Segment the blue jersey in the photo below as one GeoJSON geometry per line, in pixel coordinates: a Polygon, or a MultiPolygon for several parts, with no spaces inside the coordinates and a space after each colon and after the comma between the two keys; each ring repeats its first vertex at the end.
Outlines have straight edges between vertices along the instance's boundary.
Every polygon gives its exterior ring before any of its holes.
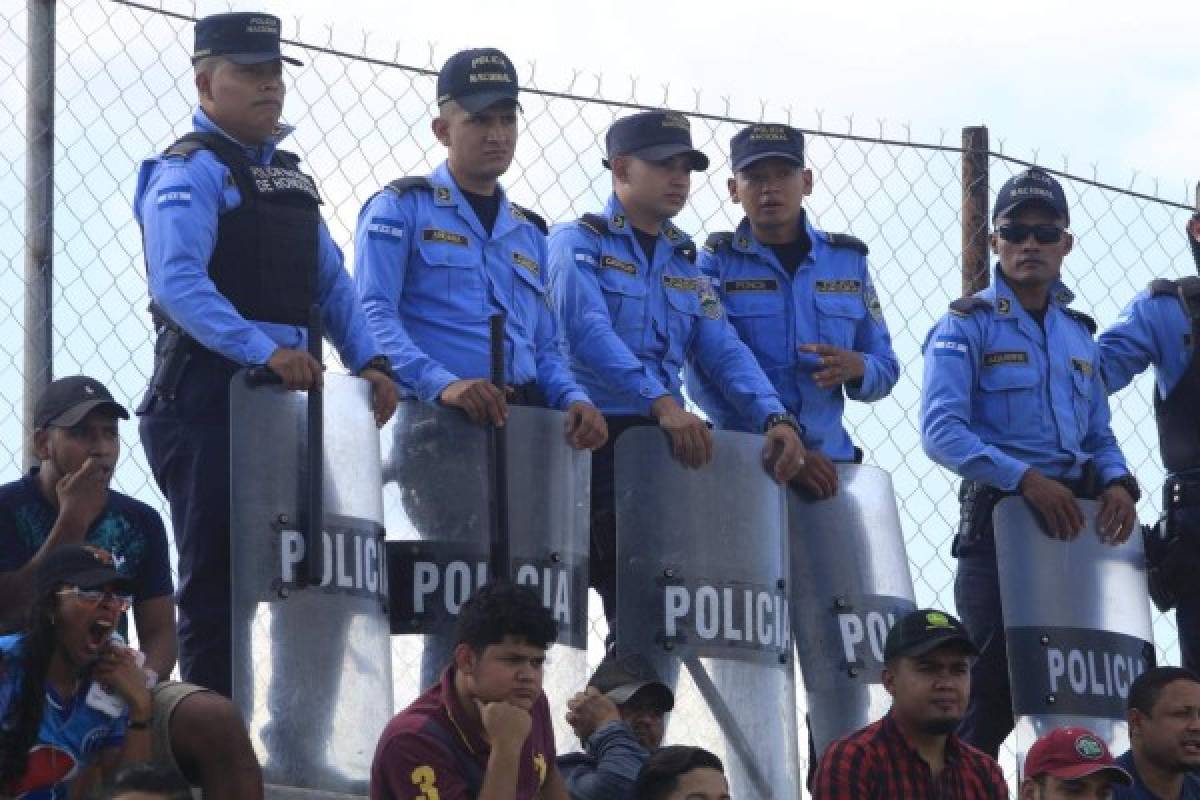
{"type": "Polygon", "coordinates": [[[1074,295],[1059,282],[1052,288],[1043,326],[1022,308],[997,266],[992,286],[951,306],[953,310],[934,326],[924,344],[924,382],[921,407],[922,445],[931,459],[962,476],[1004,490],[1015,490],[1024,472],[1033,467],[1054,480],[1080,479],[1085,462],[1093,461],[1102,485],[1129,473],[1110,427],[1110,411],[1099,367],[1099,349],[1092,337],[1094,322],[1068,307],[1074,295]]]}
{"type": "MultiPolygon", "coordinates": [[[[710,277],[739,336],[749,346],[787,408],[804,425],[804,444],[842,462],[854,459],[854,447],[842,423],[845,397],[868,403],[886,397],[898,380],[899,366],[868,269],[865,246],[852,239],[839,239],[816,229],[805,218],[804,223],[812,249],[793,274],[782,266],[772,249],[756,241],[748,220],[743,220],[734,234],[713,236],[699,254],[699,267],[710,277]],[[862,380],[828,389],[818,388],[812,375],[821,369],[819,355],[799,351],[801,345],[821,343],[860,353],[866,366],[862,380]]],[[[701,368],[688,372],[688,392],[718,427],[757,432],[760,421],[746,417],[744,409],[726,401],[718,385],[701,368]]]]}
{"type": "MultiPolygon", "coordinates": [[[[89,707],[84,701],[92,682],[83,680],[73,698],[60,698],[48,684],[45,691],[45,707],[36,742],[28,755],[25,774],[16,786],[0,786],[0,795],[10,795],[19,800],[66,800],[70,784],[101,751],[123,745],[128,719],[127,711],[115,718],[89,707]]],[[[21,681],[22,635],[0,636],[0,728],[8,729],[13,723],[12,717],[21,681]]]]}
{"type": "Polygon", "coordinates": [[[1124,388],[1139,374],[1152,365],[1155,369],[1156,385],[1160,396],[1167,397],[1187,370],[1193,354],[1192,326],[1182,300],[1178,294],[1156,294],[1149,288],[1138,293],[1124,310],[1114,325],[1102,333],[1098,339],[1102,372],[1109,392],[1114,393],[1124,388]]]}
{"type": "MultiPolygon", "coordinates": [[[[277,348],[306,349],[306,328],[245,319],[217,289],[207,270],[216,245],[218,217],[241,206],[241,197],[228,168],[209,150],[203,149],[188,156],[157,156],[142,162],[133,203],[135,216],[142,228],[150,294],[155,304],[200,344],[241,365],[264,365],[277,348]]],[[[323,222],[319,225],[317,299],[321,307],[324,328],[346,366],[357,372],[379,351],[370,335],[340,251],[323,222]]],[[[292,130],[283,127],[277,139],[257,147],[244,147],[244,152],[256,164],[269,165],[278,142],[292,130]]],[[[193,116],[194,130],[229,137],[200,108],[193,116]]]]}
{"type": "Polygon", "coordinates": [[[725,399],[740,408],[761,432],[769,415],[785,411],[779,396],[729,322],[709,280],[703,276],[693,262],[695,250],[689,238],[668,222],[658,237],[652,261],[648,261],[615,194],[595,222],[578,221],[555,226],[549,237],[551,289],[566,335],[573,371],[600,409],[607,414],[648,416],[654,400],[670,394],[682,405],[682,371],[686,362],[694,360],[721,385],[725,399]]]}
{"type": "Polygon", "coordinates": [[[411,180],[376,193],[360,211],[355,238],[355,282],[373,332],[389,358],[400,386],[426,402],[435,402],[448,384],[461,379],[487,378],[490,374],[489,317],[502,311],[506,317],[506,378],[511,385],[536,382],[550,407],[564,409],[574,402],[588,402],[588,397],[571,376],[562,353],[562,344],[545,288],[546,250],[544,234],[528,213],[501,196],[493,228],[489,235],[443,162],[426,180],[411,180]]]}

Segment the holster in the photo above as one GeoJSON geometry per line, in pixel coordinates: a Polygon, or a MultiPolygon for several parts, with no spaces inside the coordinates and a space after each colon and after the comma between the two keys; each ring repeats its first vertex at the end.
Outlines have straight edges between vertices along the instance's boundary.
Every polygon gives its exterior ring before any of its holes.
{"type": "Polygon", "coordinates": [[[1196,594],[1200,589],[1195,578],[1200,566],[1200,469],[1171,474],[1163,488],[1163,515],[1155,526],[1143,526],[1143,539],[1150,596],[1158,609],[1165,612],[1176,606],[1180,598],[1196,594]]]}
{"type": "Polygon", "coordinates": [[[994,549],[992,538],[992,513],[997,503],[1011,493],[977,481],[964,479],[959,487],[960,517],[958,528],[952,544],[952,554],[955,558],[970,554],[974,551],[989,551],[994,549]]]}
{"type": "Polygon", "coordinates": [[[152,375],[146,392],[136,411],[138,415],[149,413],[159,402],[168,403],[174,399],[186,367],[193,355],[196,344],[183,330],[155,307],[150,307],[157,334],[152,375]]]}

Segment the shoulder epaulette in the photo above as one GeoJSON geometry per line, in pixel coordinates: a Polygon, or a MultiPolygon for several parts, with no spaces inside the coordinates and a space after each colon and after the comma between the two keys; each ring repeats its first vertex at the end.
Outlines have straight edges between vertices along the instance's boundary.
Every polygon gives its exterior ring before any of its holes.
{"type": "Polygon", "coordinates": [[[976,296],[968,296],[957,299],[949,305],[949,310],[953,313],[960,316],[968,316],[975,311],[985,309],[992,309],[993,305],[989,300],[976,296]]]}
{"type": "Polygon", "coordinates": [[[1096,333],[1098,328],[1096,322],[1090,315],[1078,310],[1064,307],[1063,310],[1068,316],[1082,323],[1093,336],[1096,333]]]}
{"type": "Polygon", "coordinates": [[[841,233],[827,233],[828,243],[833,247],[849,249],[856,251],[865,257],[869,254],[869,248],[863,241],[852,235],[841,233]]]}
{"type": "Polygon", "coordinates": [[[1178,291],[1178,283],[1173,280],[1161,278],[1152,281],[1149,286],[1149,291],[1152,296],[1175,296],[1178,291]]]}
{"type": "Polygon", "coordinates": [[[591,213],[587,213],[580,217],[578,221],[583,225],[598,235],[604,235],[607,231],[607,221],[603,216],[591,213]]]}
{"type": "Polygon", "coordinates": [[[676,252],[684,256],[689,262],[694,264],[696,262],[697,252],[695,245],[690,242],[686,242],[679,245],[674,248],[676,252]]]}
{"type": "Polygon", "coordinates": [[[734,236],[733,232],[724,231],[710,234],[707,238],[703,246],[706,251],[712,253],[716,253],[722,246],[726,246],[733,242],[734,236]]]}
{"type": "Polygon", "coordinates": [[[273,161],[278,161],[284,167],[294,170],[298,169],[301,160],[299,156],[291,152],[282,150],[276,150],[273,157],[273,161]]]}
{"type": "Polygon", "coordinates": [[[214,134],[209,134],[198,132],[191,132],[182,137],[164,151],[163,155],[167,157],[177,156],[189,159],[196,151],[207,149],[217,150],[219,146],[220,138],[214,134]]]}
{"type": "Polygon", "coordinates": [[[517,212],[517,216],[522,217],[531,223],[540,230],[543,235],[548,234],[548,227],[546,222],[543,217],[529,209],[512,202],[513,209],[517,212]]]}
{"type": "Polygon", "coordinates": [[[432,189],[433,185],[427,176],[410,176],[391,181],[385,187],[398,195],[402,195],[411,190],[417,188],[432,189]]]}

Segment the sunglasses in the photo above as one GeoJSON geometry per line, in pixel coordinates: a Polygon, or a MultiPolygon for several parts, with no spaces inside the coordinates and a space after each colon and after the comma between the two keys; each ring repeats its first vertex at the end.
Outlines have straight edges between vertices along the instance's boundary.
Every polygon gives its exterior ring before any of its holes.
{"type": "Polygon", "coordinates": [[[93,609],[104,603],[115,606],[122,614],[130,608],[133,598],[128,595],[118,594],[103,590],[86,590],[75,587],[62,588],[56,593],[61,596],[74,596],[79,603],[89,609],[93,609]]]}
{"type": "Polygon", "coordinates": [[[1060,242],[1066,230],[1062,227],[1051,224],[1039,224],[1035,225],[1019,224],[1005,224],[996,228],[996,234],[1006,241],[1013,243],[1023,243],[1032,235],[1039,244],[1052,244],[1060,242]]]}

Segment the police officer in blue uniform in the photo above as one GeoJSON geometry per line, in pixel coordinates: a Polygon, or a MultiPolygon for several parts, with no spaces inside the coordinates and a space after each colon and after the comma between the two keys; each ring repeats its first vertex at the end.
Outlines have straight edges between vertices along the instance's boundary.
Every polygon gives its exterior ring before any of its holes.
{"type": "Polygon", "coordinates": [[[577,448],[597,448],[607,439],[605,420],[573,378],[562,355],[557,324],[546,297],[546,225],[536,214],[509,201],[497,179],[508,170],[515,152],[519,108],[517,74],[509,59],[497,49],[485,48],[461,51],[447,60],[437,79],[439,115],[433,120],[433,132],[449,156],[430,176],[398,179],[373,196],[360,212],[355,238],[356,284],[373,332],[391,359],[396,377],[405,392],[426,402],[461,408],[476,422],[504,423],[508,402],[566,410],[568,441],[577,448]],[[489,316],[505,314],[505,373],[512,387],[503,393],[489,381],[489,316]]]}
{"type": "MultiPolygon", "coordinates": [[[[754,421],[754,430],[767,433],[764,452],[778,481],[790,480],[803,465],[804,452],[798,423],[786,410],[778,394],[727,320],[719,298],[696,266],[693,242],[670,221],[687,203],[691,171],[708,168],[708,158],[692,146],[689,119],[675,112],[649,111],[618,119],[607,132],[605,165],[612,170],[614,191],[603,211],[554,227],[549,241],[552,294],[565,331],[572,371],[608,418],[611,438],[633,425],[656,424],[669,433],[675,457],[690,468],[700,468],[711,460],[713,441],[705,421],[684,408],[681,373],[686,362],[695,361],[723,387],[725,399],[754,421]]],[[[613,489],[613,450],[611,444],[597,451],[593,457],[591,583],[602,595],[611,633],[615,609],[615,519],[613,489]]]]}
{"type": "Polygon", "coordinates": [[[374,410],[380,426],[392,415],[398,398],[387,361],[371,337],[338,249],[319,214],[320,197],[311,178],[299,170],[299,158],[278,148],[291,129],[279,124],[285,91],[281,62],[300,63],[279,53],[279,19],[254,12],[211,15],[196,23],[194,67],[199,103],[193,117],[194,129],[161,154],[142,163],[133,208],[143,232],[150,295],[158,335],[154,375],[140,408],[140,434],[155,479],[170,503],[179,562],[180,666],[184,679],[230,695],[229,413],[228,388],[232,375],[246,365],[266,366],[291,390],[320,388],[322,365],[307,353],[306,325],[311,305],[318,304],[324,326],[346,365],[372,384],[374,410]]]}
{"type": "Polygon", "coordinates": [[[1014,725],[991,515],[994,504],[1005,495],[1022,495],[1041,519],[1047,536],[1068,540],[1078,537],[1085,521],[1075,497],[1100,499],[1098,526],[1111,543],[1126,541],[1136,521],[1134,504],[1139,492],[1110,429],[1110,416],[1091,317],[1068,307],[1074,296],[1060,280],[1061,264],[1073,244],[1065,195],[1057,180],[1036,167],[1017,174],[1001,188],[994,208],[991,246],[999,261],[990,288],[955,302],[927,336],[921,415],[922,445],[931,459],[962,476],[960,524],[952,552],[959,559],[954,592],[958,613],[982,652],[972,668],[970,703],[959,733],[970,743],[994,756],[1014,725]]]}
{"type": "MultiPolygon", "coordinates": [[[[802,201],[812,192],[813,175],[805,166],[803,132],[782,124],[754,124],[743,129],[730,140],[733,175],[727,183],[732,201],[745,207],[746,216],[735,231],[710,234],[697,262],[703,272],[710,277],[734,328],[753,352],[787,408],[801,422],[808,456],[796,481],[817,499],[833,495],[838,487],[834,462],[860,462],[862,454],[853,444],[841,421],[846,397],[869,403],[887,396],[898,380],[899,366],[868,269],[866,245],[853,236],[819,231],[808,220],[802,201]]],[[[688,372],[688,393],[718,427],[755,432],[759,422],[725,400],[717,384],[698,366],[688,372]]]]}
{"type": "MultiPolygon", "coordinates": [[[[1200,277],[1190,276],[1177,280],[1157,279],[1131,301],[1114,325],[1099,336],[1102,373],[1109,392],[1118,392],[1152,364],[1155,370],[1154,404],[1162,458],[1168,475],[1163,495],[1164,515],[1155,528],[1147,528],[1145,540],[1151,595],[1162,612],[1175,607],[1183,666],[1194,672],[1200,670],[1200,593],[1195,578],[1200,567],[1200,416],[1200,362],[1194,345],[1200,332],[1200,277]]],[[[1187,231],[1196,265],[1200,272],[1200,212],[1188,222],[1187,231]]]]}

